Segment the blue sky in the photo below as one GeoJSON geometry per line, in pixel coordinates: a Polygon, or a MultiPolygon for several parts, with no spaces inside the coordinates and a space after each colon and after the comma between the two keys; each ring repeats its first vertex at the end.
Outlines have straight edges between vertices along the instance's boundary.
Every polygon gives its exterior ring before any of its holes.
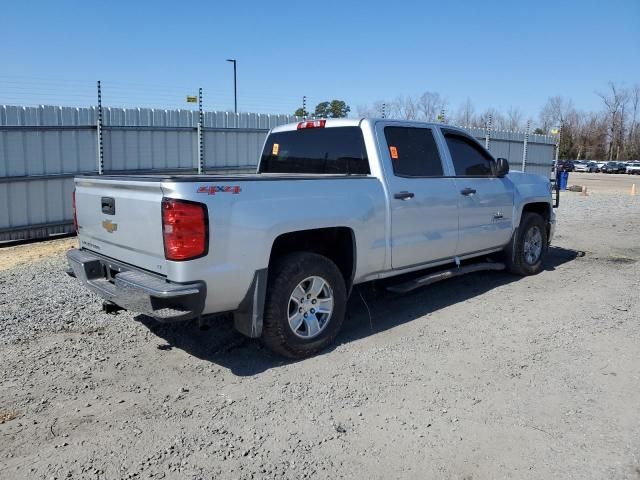
{"type": "Polygon", "coordinates": [[[0,103],[92,103],[95,80],[102,79],[108,104],[149,104],[170,107],[183,105],[183,96],[204,87],[206,109],[232,108],[232,68],[224,59],[237,58],[240,111],[289,112],[299,105],[301,96],[307,95],[311,104],[334,98],[345,99],[355,112],[356,106],[383,99],[435,90],[449,99],[452,111],[469,96],[479,112],[489,107],[505,110],[512,105],[535,119],[540,107],[550,95],[566,95],[580,109],[591,110],[601,108],[595,91],[604,89],[609,80],[629,84],[640,83],[640,0],[524,1],[489,0],[477,1],[378,1],[356,2],[330,0],[283,2],[276,1],[178,2],[150,1],[104,2],[4,0],[1,11],[2,39],[0,43],[0,103]]]}

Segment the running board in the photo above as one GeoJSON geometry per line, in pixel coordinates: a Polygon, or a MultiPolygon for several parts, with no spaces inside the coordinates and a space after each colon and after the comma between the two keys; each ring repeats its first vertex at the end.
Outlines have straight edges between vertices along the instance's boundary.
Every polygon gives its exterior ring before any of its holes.
{"type": "Polygon", "coordinates": [[[387,287],[387,290],[396,293],[407,293],[421,287],[444,280],[470,273],[481,271],[500,271],[506,268],[504,263],[490,262],[484,262],[482,263],[472,264],[465,266],[434,272],[422,277],[410,281],[387,287]]]}

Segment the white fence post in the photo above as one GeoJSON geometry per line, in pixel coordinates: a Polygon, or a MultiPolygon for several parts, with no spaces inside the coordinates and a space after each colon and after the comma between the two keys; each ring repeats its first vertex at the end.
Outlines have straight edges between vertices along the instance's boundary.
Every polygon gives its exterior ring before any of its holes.
{"type": "Polygon", "coordinates": [[[523,146],[522,168],[523,173],[526,170],[527,152],[529,135],[531,123],[530,119],[527,123],[527,124],[524,141],[523,146]]]}
{"type": "Polygon", "coordinates": [[[104,169],[104,160],[103,137],[103,128],[102,130],[103,122],[102,97],[101,94],[101,82],[99,79],[97,82],[97,98],[98,102],[97,109],[97,122],[96,126],[97,136],[97,167],[99,175],[103,175],[104,169]]]}
{"type": "Polygon", "coordinates": [[[202,88],[199,88],[198,95],[198,106],[199,112],[197,128],[197,134],[198,150],[197,148],[198,159],[197,163],[198,167],[198,174],[204,174],[205,169],[204,152],[203,124],[203,99],[202,88]]]}
{"type": "Polygon", "coordinates": [[[486,130],[485,141],[485,147],[488,151],[490,148],[490,140],[492,124],[492,116],[490,113],[489,116],[486,130]]]}

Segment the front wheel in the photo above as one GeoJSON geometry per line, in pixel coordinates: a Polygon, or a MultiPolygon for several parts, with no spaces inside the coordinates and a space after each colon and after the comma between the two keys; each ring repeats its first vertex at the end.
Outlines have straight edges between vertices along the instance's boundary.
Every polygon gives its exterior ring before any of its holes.
{"type": "Polygon", "coordinates": [[[315,354],[333,342],[341,327],[345,314],[347,297],[344,279],[338,267],[329,259],[317,254],[305,252],[296,252],[283,257],[276,262],[269,276],[269,285],[266,298],[262,340],[265,345],[276,353],[292,358],[304,358],[315,354]]]}
{"type": "Polygon", "coordinates": [[[539,273],[543,267],[543,262],[548,246],[547,230],[543,217],[536,213],[530,212],[524,212],[518,229],[508,248],[504,251],[505,262],[507,269],[513,273],[523,276],[533,275],[539,273]]]}

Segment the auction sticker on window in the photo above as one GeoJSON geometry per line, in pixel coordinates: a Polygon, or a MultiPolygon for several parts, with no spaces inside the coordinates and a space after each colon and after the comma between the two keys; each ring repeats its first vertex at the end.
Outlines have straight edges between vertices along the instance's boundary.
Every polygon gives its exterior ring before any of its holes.
{"type": "Polygon", "coordinates": [[[398,159],[398,152],[396,147],[394,146],[389,146],[390,154],[392,159],[398,159]]]}
{"type": "Polygon", "coordinates": [[[278,143],[274,143],[272,149],[272,155],[278,155],[279,149],[279,145],[278,143]]]}

